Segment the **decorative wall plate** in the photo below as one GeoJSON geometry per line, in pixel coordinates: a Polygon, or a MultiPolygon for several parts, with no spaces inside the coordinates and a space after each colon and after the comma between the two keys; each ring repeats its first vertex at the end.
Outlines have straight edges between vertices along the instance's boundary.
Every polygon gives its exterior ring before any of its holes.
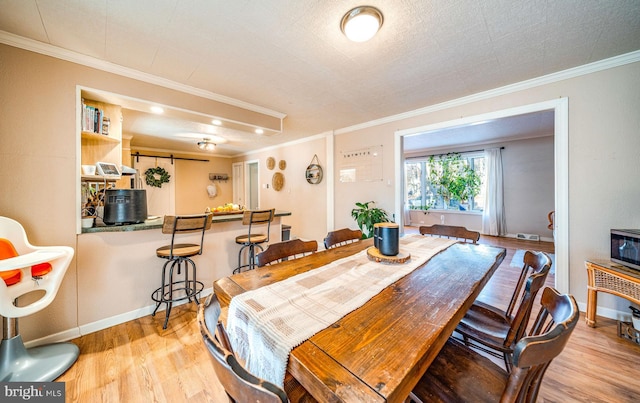
{"type": "Polygon", "coordinates": [[[284,184],[284,176],[281,172],[277,172],[273,174],[272,181],[272,186],[275,191],[279,191],[283,188],[284,184]]]}
{"type": "Polygon", "coordinates": [[[272,157],[268,157],[266,161],[266,165],[269,170],[272,170],[275,166],[275,159],[272,157]]]}
{"type": "Polygon", "coordinates": [[[279,169],[281,170],[285,170],[286,168],[286,161],[284,160],[280,160],[279,163],[279,169]]]}

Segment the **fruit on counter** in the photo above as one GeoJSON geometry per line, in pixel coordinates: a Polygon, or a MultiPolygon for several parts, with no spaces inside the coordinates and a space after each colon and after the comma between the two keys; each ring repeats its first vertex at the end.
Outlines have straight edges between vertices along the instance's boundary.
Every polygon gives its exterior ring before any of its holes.
{"type": "Polygon", "coordinates": [[[211,212],[225,212],[242,211],[242,210],[238,204],[230,203],[226,203],[226,204],[215,207],[210,209],[211,212]]]}

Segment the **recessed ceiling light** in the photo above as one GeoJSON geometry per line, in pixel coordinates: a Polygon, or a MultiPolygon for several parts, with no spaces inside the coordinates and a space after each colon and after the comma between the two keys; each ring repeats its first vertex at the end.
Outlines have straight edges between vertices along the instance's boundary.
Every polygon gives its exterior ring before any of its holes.
{"type": "Polygon", "coordinates": [[[216,119],[214,119],[213,121],[212,119],[212,124],[213,124],[217,126],[223,125],[222,124],[222,122],[220,120],[216,119]]]}
{"type": "Polygon", "coordinates": [[[258,134],[262,134],[264,133],[263,129],[258,128],[258,129],[255,130],[255,133],[258,134]]]}
{"type": "Polygon", "coordinates": [[[365,42],[372,38],[383,24],[383,15],[377,8],[369,6],[359,6],[346,13],[342,19],[341,24],[341,29],[347,38],[355,42],[365,42]]]}
{"type": "Polygon", "coordinates": [[[156,106],[151,106],[150,111],[156,114],[162,114],[164,111],[162,107],[156,106]]]}

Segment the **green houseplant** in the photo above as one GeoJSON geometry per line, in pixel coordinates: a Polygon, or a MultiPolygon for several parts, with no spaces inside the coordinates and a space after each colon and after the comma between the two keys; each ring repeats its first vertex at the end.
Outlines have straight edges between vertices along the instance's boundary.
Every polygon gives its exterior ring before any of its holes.
{"type": "Polygon", "coordinates": [[[373,236],[373,232],[374,224],[381,222],[390,222],[386,211],[380,208],[374,207],[375,202],[371,201],[362,203],[356,202],[356,208],[352,209],[351,215],[355,219],[358,226],[363,234],[363,240],[373,236]]]}
{"type": "Polygon", "coordinates": [[[459,153],[449,153],[436,159],[433,155],[429,159],[429,180],[436,190],[437,194],[443,197],[445,208],[449,205],[450,200],[456,200],[461,203],[467,203],[469,199],[479,195],[482,180],[479,174],[470,167],[461,157],[459,153]]]}

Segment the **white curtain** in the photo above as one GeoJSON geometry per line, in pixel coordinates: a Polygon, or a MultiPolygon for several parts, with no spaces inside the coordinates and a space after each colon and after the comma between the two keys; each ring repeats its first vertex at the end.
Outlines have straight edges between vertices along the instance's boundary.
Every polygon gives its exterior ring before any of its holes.
{"type": "Polygon", "coordinates": [[[506,235],[506,227],[504,213],[503,171],[501,153],[501,148],[485,149],[486,174],[485,189],[486,201],[482,221],[482,233],[487,235],[500,236],[506,235]]]}

